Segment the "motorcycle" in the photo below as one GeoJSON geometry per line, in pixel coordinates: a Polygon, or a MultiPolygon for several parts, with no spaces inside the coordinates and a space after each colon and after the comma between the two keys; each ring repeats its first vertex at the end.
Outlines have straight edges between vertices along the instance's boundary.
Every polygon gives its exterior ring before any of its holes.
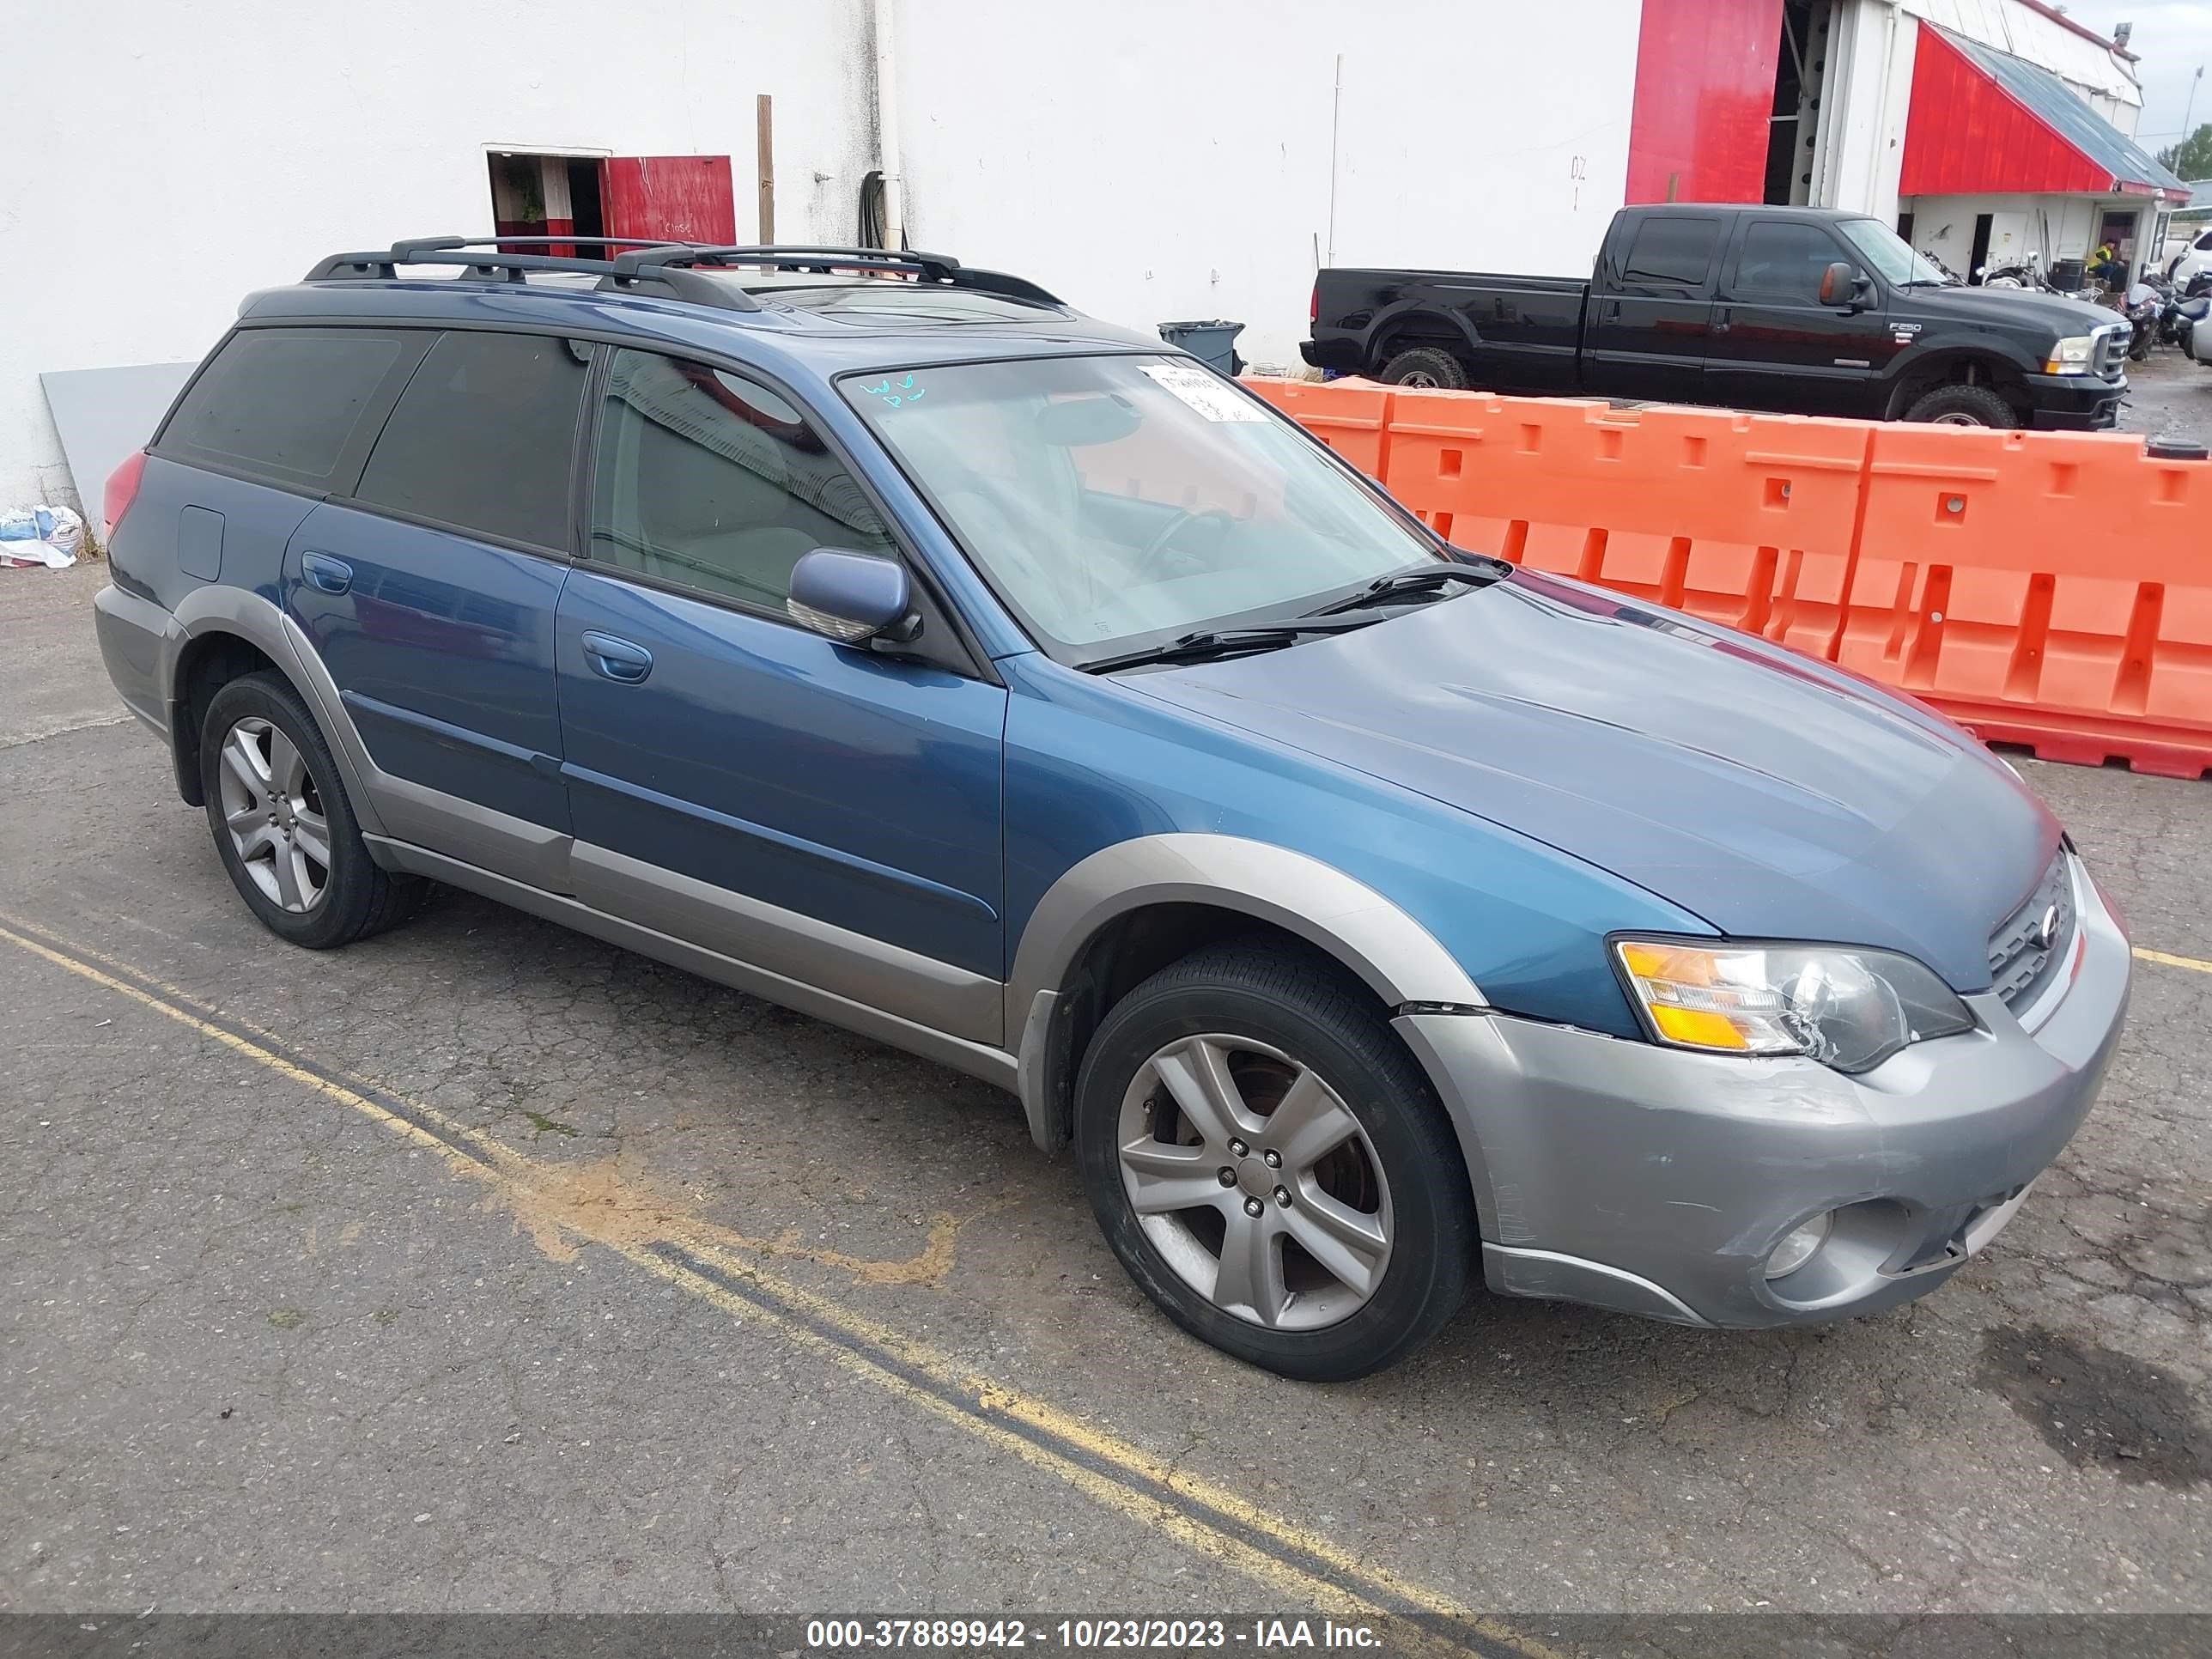
{"type": "Polygon", "coordinates": [[[2161,292],[2161,286],[2148,279],[2137,282],[2129,289],[2120,309],[2130,326],[2130,357],[2136,362],[2147,362],[2159,337],[2160,320],[2171,297],[2169,290],[2161,292]]]}

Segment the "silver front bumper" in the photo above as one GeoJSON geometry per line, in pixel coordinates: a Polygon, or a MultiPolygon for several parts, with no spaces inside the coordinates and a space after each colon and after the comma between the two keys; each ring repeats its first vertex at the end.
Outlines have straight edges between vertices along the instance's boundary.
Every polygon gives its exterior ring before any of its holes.
{"type": "Polygon", "coordinates": [[[2129,944],[2100,891],[2075,860],[2079,926],[2069,965],[2035,1005],[2016,1014],[1992,994],[1966,997],[1983,1029],[1913,1046],[1869,1073],[1849,1078],[1810,1060],[1713,1057],[1500,1015],[1418,1013],[1394,1022],[1437,1083],[1466,1151],[1482,1224],[1487,1280],[1499,1292],[1575,1300],[1688,1323],[1753,1328],[1869,1311],[1925,1294],[1996,1234],[2087,1115],[2120,1036],[2131,976],[2129,944]],[[1776,1243],[1813,1217],[1838,1211],[1831,1240],[1798,1273],[1770,1283],[1763,1267],[1776,1243]]]}

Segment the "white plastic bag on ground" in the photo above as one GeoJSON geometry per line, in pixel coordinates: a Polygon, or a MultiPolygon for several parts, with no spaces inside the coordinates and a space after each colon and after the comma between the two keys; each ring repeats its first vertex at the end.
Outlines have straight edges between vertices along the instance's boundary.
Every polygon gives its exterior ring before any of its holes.
{"type": "Polygon", "coordinates": [[[0,512],[0,566],[40,565],[58,568],[74,565],[82,549],[84,532],[82,520],[67,507],[41,505],[34,508],[0,512]]]}

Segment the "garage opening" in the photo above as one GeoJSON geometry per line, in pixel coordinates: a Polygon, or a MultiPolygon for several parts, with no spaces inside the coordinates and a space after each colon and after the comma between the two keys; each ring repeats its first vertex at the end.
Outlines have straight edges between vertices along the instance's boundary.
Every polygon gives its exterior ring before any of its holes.
{"type": "Polygon", "coordinates": [[[1804,205],[1810,203],[1831,36],[1830,0],[1786,0],[1781,8],[1781,40],[1776,64],[1763,200],[1768,205],[1804,205]]]}
{"type": "MultiPolygon", "coordinates": [[[[731,244],[736,240],[731,159],[726,155],[627,157],[495,150],[488,153],[487,161],[495,234],[501,238],[598,236],[731,244]]],[[[548,252],[574,252],[574,245],[556,241],[548,252]]]]}

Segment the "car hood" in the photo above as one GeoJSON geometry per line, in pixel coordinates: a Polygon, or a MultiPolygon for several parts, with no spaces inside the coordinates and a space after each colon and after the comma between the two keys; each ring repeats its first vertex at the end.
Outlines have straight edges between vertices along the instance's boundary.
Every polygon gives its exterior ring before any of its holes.
{"type": "Polygon", "coordinates": [[[2059,826],[2010,769],[1948,720],[1850,675],[1751,637],[1525,570],[1496,585],[1403,613],[1370,628],[1248,658],[1124,676],[1125,686],[1446,802],[1636,883],[1731,935],[1844,942],[1905,951],[1964,992],[1989,988],[1988,937],[2036,885],[2057,847],[2059,826]]]}
{"type": "Polygon", "coordinates": [[[2016,328],[2039,325],[2049,329],[2053,340],[2087,334],[2100,326],[2123,319],[2118,313],[2088,302],[2034,290],[1964,287],[1902,289],[1897,297],[1910,309],[1923,309],[1930,319],[1989,326],[2016,328]]]}

